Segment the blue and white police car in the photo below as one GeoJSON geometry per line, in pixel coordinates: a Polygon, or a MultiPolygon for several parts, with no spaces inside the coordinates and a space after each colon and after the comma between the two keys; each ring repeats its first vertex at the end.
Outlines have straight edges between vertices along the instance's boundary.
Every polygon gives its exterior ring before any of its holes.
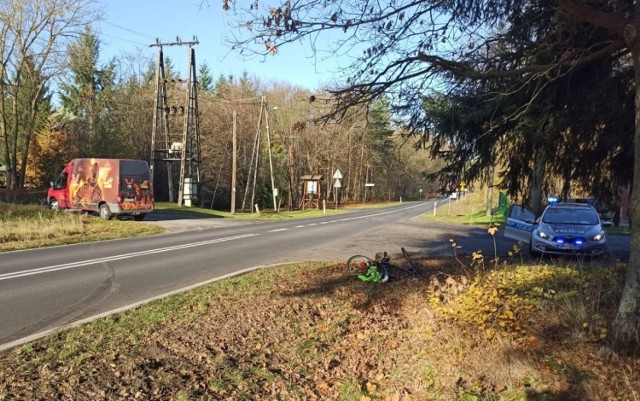
{"type": "Polygon", "coordinates": [[[533,213],[520,205],[514,205],[509,209],[504,235],[509,238],[515,239],[529,244],[529,250],[532,255],[547,254],[573,254],[578,253],[592,255],[598,255],[607,251],[607,237],[603,228],[606,224],[602,222],[599,215],[592,205],[587,203],[567,202],[558,202],[557,198],[550,197],[548,205],[540,217],[536,219],[533,213]]]}

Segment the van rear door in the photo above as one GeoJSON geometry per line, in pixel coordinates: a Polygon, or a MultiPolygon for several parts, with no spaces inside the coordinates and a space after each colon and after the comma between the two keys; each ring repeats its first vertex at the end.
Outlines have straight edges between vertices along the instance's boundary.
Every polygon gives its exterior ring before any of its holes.
{"type": "Polygon", "coordinates": [[[144,161],[128,160],[120,160],[120,188],[121,208],[125,210],[142,210],[150,211],[153,207],[153,194],[150,181],[148,164],[144,161]]]}

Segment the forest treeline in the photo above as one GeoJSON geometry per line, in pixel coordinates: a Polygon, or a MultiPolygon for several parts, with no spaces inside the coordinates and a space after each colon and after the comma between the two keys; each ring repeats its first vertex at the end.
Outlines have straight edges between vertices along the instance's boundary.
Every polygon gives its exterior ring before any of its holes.
{"type": "MultiPolygon", "coordinates": [[[[237,157],[236,207],[248,209],[252,188],[248,183],[257,170],[256,201],[262,209],[273,207],[266,130],[269,125],[274,183],[278,190],[280,207],[299,208],[302,189],[300,176],[323,175],[321,186],[323,197],[330,201],[334,199],[334,172],[339,169],[343,176],[338,194],[341,202],[363,202],[365,198],[385,200],[412,199],[439,190],[439,183],[427,177],[439,167],[425,151],[416,152],[409,134],[392,121],[388,103],[381,99],[371,106],[350,113],[339,121],[318,121],[326,106],[319,102],[310,102],[313,93],[282,81],[266,82],[245,73],[214,76],[206,62],[197,66],[199,128],[202,147],[201,180],[201,205],[229,210],[232,184],[232,146],[233,114],[236,113],[237,157]],[[258,164],[252,159],[257,133],[261,136],[258,164]]],[[[44,77],[28,59],[21,67],[18,85],[6,85],[2,99],[3,115],[2,159],[7,167],[7,188],[46,188],[67,162],[75,157],[150,159],[151,137],[156,95],[157,63],[155,59],[141,59],[133,55],[100,63],[100,38],[88,25],[65,48],[66,61],[57,76],[44,77]]],[[[185,86],[177,81],[189,73],[178,69],[169,57],[163,62],[169,90],[177,99],[184,99],[185,86]]],[[[169,196],[165,162],[158,162],[155,184],[156,200],[167,200],[169,196]]]]}

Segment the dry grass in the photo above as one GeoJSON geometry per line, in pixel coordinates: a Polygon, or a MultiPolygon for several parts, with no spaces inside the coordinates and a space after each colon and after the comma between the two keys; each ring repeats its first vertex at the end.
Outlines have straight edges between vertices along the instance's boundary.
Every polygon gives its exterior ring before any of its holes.
{"type": "Polygon", "coordinates": [[[264,270],[220,282],[85,325],[0,355],[0,400],[133,400],[412,400],[636,400],[640,393],[640,361],[636,355],[621,354],[609,346],[605,332],[623,277],[622,266],[585,270],[578,267],[537,266],[505,267],[468,279],[451,260],[420,260],[422,277],[395,276],[386,284],[363,283],[348,275],[342,264],[303,264],[264,270]],[[513,324],[503,325],[506,305],[514,306],[513,324]],[[481,295],[490,289],[504,289],[488,296],[481,295]],[[501,306],[493,311],[491,301],[501,306]]]}
{"type": "Polygon", "coordinates": [[[58,213],[42,209],[36,205],[14,205],[0,203],[0,221],[2,225],[0,232],[0,251],[7,251],[102,240],[153,234],[163,232],[162,228],[153,225],[130,221],[121,221],[117,220],[105,221],[93,216],[82,214],[58,213]]]}

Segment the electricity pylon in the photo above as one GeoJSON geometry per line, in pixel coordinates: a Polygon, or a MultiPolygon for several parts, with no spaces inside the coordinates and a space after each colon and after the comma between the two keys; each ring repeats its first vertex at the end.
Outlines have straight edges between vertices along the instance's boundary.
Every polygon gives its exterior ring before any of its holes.
{"type": "Polygon", "coordinates": [[[198,40],[183,42],[178,38],[176,42],[162,43],[158,41],[149,47],[159,47],[156,78],[156,97],[154,103],[154,109],[151,144],[151,151],[150,164],[152,181],[156,163],[164,163],[167,167],[169,200],[174,202],[174,190],[173,165],[179,163],[178,194],[177,202],[179,206],[186,205],[191,207],[191,200],[201,200],[201,146],[199,128],[198,95],[196,73],[195,51],[192,46],[199,44],[198,40]],[[164,63],[163,46],[189,46],[189,71],[186,79],[167,78],[164,63]],[[183,89],[186,94],[185,102],[181,105],[178,94],[183,89]],[[177,129],[182,118],[182,131],[177,129]]]}

